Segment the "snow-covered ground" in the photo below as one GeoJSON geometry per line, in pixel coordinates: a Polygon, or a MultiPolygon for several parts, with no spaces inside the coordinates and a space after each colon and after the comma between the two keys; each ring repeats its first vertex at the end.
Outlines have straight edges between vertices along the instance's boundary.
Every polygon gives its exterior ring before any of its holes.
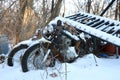
{"type": "Polygon", "coordinates": [[[88,55],[82,58],[77,59],[75,62],[70,64],[66,63],[60,64],[57,63],[55,67],[53,68],[48,68],[45,70],[32,70],[28,72],[24,73],[22,71],[20,65],[15,65],[17,66],[11,67],[7,66],[6,63],[0,64],[0,80],[120,80],[120,59],[110,58],[112,59],[104,58],[96,58],[97,62],[97,66],[98,65],[97,67],[94,59],[94,56],[91,54],[88,55]]]}

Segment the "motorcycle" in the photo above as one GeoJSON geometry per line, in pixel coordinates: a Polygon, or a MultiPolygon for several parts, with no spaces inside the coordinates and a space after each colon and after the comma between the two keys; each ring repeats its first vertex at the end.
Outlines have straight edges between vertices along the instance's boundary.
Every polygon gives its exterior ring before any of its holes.
{"type": "MultiPolygon", "coordinates": [[[[73,37],[73,34],[71,34],[70,29],[71,31],[70,27],[66,27],[65,25],[62,25],[62,21],[58,20],[57,23],[58,24],[51,24],[44,28],[46,29],[43,29],[42,34],[43,38],[42,38],[37,42],[33,45],[28,48],[25,52],[23,56],[21,61],[22,71],[25,72],[30,71],[28,70],[42,69],[46,69],[48,67],[54,67],[57,60],[61,62],[61,63],[66,62],[71,63],[75,61],[79,56],[79,53],[81,53],[79,49],[82,44],[81,41],[83,41],[80,37],[76,36],[73,37]],[[71,51],[72,48],[73,50],[74,48],[75,52],[71,51]]],[[[76,33],[78,32],[73,32],[77,35],[76,33]]]]}

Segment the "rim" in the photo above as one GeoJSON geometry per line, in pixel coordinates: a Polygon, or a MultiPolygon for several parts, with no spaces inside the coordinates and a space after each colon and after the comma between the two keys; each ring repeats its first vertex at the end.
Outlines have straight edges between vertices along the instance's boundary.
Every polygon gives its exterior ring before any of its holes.
{"type": "Polygon", "coordinates": [[[27,63],[28,70],[32,70],[41,69],[46,69],[50,64],[50,58],[48,55],[47,60],[44,61],[46,62],[42,62],[44,58],[45,54],[45,50],[43,48],[39,47],[37,48],[31,52],[31,53],[28,58],[27,63]]]}

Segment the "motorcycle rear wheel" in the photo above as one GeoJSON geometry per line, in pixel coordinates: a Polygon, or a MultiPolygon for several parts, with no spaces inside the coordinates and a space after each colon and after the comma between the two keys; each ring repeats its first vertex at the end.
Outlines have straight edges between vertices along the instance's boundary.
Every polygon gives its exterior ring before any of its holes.
{"type": "MultiPolygon", "coordinates": [[[[24,51],[24,50],[28,48],[28,45],[26,44],[21,44],[11,50],[8,56],[7,63],[8,66],[13,66],[14,64],[14,57],[19,54],[19,57],[16,58],[21,58],[20,57],[20,56],[24,51]],[[21,50],[21,54],[19,53],[21,50]]],[[[21,59],[19,59],[19,60],[20,60],[21,59]]]]}

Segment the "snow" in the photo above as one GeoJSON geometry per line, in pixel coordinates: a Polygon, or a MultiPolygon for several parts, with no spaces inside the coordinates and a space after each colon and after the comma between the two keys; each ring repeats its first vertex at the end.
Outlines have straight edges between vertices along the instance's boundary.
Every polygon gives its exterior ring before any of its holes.
{"type": "MultiPolygon", "coordinates": [[[[78,58],[75,62],[71,63],[61,63],[58,61],[56,61],[56,63],[55,67],[48,67],[47,69],[43,70],[32,70],[25,73],[23,72],[22,71],[20,63],[19,64],[12,67],[9,67],[6,62],[2,64],[0,64],[0,76],[1,74],[0,80],[120,80],[120,75],[119,77],[120,72],[119,67],[120,69],[120,59],[116,59],[115,57],[111,58],[98,58],[96,57],[92,54],[88,54],[82,58],[78,58]]],[[[81,24],[77,22],[75,22],[71,20],[60,17],[57,17],[55,20],[51,21],[48,28],[50,32],[53,31],[53,27],[52,29],[51,24],[56,24],[56,21],[59,19],[77,28],[97,37],[101,37],[104,40],[108,39],[108,41],[117,45],[120,46],[120,39],[114,36],[105,33],[88,26],[81,24]]],[[[28,44],[26,45],[32,46],[32,45],[40,42],[41,41],[45,41],[44,37],[43,39],[35,40],[30,39],[22,42],[16,45],[17,46],[21,44],[28,44]]],[[[66,33],[72,36],[77,39],[77,37],[72,35],[67,32],[66,33]]],[[[114,22],[117,23],[119,22],[114,22]]],[[[71,51],[72,53],[72,48],[71,51]]]]}
{"type": "Polygon", "coordinates": [[[62,31],[73,38],[73,39],[78,40],[80,39],[75,35],[73,35],[69,32],[64,30],[62,31]]]}
{"type": "MultiPolygon", "coordinates": [[[[56,63],[55,67],[48,67],[47,69],[43,70],[32,70],[25,73],[23,72],[22,71],[20,63],[19,64],[12,67],[9,67],[6,62],[2,64],[0,64],[0,76],[1,74],[0,80],[120,80],[120,75],[119,77],[120,72],[119,67],[120,69],[120,59],[116,59],[115,57],[111,58],[98,58],[96,57],[92,54],[88,54],[82,58],[78,58],[75,62],[71,63],[61,63],[58,61],[56,61],[56,63]],[[95,60],[96,58],[96,62],[95,60]]],[[[61,21],[65,21],[70,24],[72,23],[73,24],[77,27],[83,26],[82,27],[84,30],[86,26],[86,30],[88,29],[92,31],[92,32],[90,33],[95,32],[93,28],[88,28],[90,27],[80,24],[76,23],[70,20],[62,18],[57,18],[60,19],[64,19],[61,21]]],[[[41,41],[45,41],[45,39],[43,37],[42,39],[33,41],[31,39],[29,40],[24,41],[19,44],[28,44],[30,46],[37,43],[41,41]]],[[[55,23],[56,24],[57,19],[56,19],[49,24],[51,24],[55,23]]],[[[103,33],[102,33],[104,35],[109,37],[111,37],[107,35],[103,33]]],[[[101,33],[100,31],[96,31],[99,33],[101,33]]],[[[98,35],[97,33],[95,34],[98,35]]],[[[119,42],[118,40],[117,42],[119,42]]],[[[72,49],[71,50],[72,52],[72,49]]]]}
{"type": "MultiPolygon", "coordinates": [[[[101,39],[109,42],[117,46],[120,46],[120,38],[107,33],[94,28],[88,26],[75,21],[62,17],[59,17],[55,18],[55,20],[51,21],[50,24],[54,24],[57,23],[57,20],[60,20],[64,23],[68,23],[67,24],[72,26],[80,30],[90,34],[91,35],[101,39]]],[[[103,19],[107,21],[109,20],[111,23],[112,21],[116,24],[120,24],[118,21],[110,20],[106,18],[101,18],[103,17],[95,16],[98,18],[103,19]]],[[[92,14],[87,14],[90,15],[92,16],[92,14]]]]}
{"type": "Polygon", "coordinates": [[[50,42],[49,43],[51,42],[47,40],[42,37],[41,39],[32,40],[32,38],[24,41],[22,41],[14,46],[13,48],[14,48],[22,44],[27,44],[25,45],[31,46],[38,43],[42,41],[46,42],[50,42]]]}
{"type": "Polygon", "coordinates": [[[66,80],[64,79],[71,80],[120,80],[120,75],[119,77],[120,72],[119,67],[120,69],[120,59],[111,58],[107,59],[109,58],[98,58],[96,57],[97,62],[98,66],[97,67],[94,59],[94,56],[91,54],[87,55],[82,58],[78,58],[74,63],[57,63],[55,67],[51,68],[47,68],[46,70],[32,70],[25,73],[22,72],[20,65],[12,67],[7,66],[7,64],[6,63],[0,64],[0,76],[1,74],[0,80],[66,80]],[[66,67],[67,65],[67,69],[66,67]]]}

